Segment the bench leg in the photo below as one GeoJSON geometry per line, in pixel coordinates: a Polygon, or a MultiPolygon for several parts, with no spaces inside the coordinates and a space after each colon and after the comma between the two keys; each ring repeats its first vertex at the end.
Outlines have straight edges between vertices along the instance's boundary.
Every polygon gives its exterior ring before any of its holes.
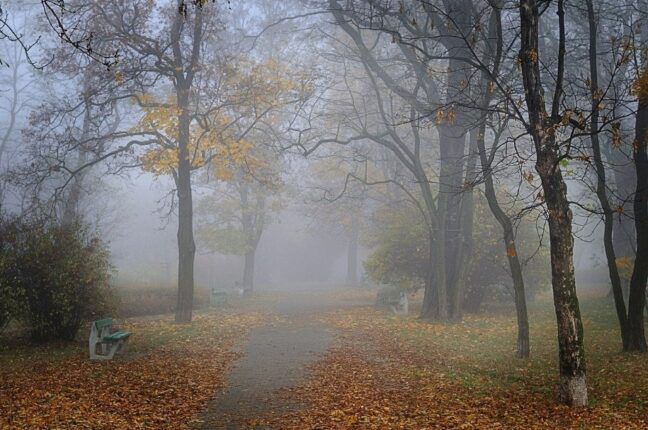
{"type": "Polygon", "coordinates": [[[90,349],[90,360],[111,360],[114,356],[114,354],[122,349],[123,342],[118,342],[106,343],[102,342],[97,344],[99,344],[100,354],[97,354],[97,345],[96,345],[90,349]]]}
{"type": "Polygon", "coordinates": [[[97,343],[91,341],[89,347],[89,351],[90,359],[93,360],[97,360],[102,358],[97,354],[96,348],[97,350],[97,343]]]}
{"type": "Polygon", "coordinates": [[[120,342],[116,342],[108,344],[107,345],[108,351],[106,355],[106,359],[111,360],[114,356],[114,355],[120,347],[120,342]]]}
{"type": "Polygon", "coordinates": [[[90,360],[107,360],[113,358],[109,353],[109,345],[101,342],[97,342],[94,346],[91,346],[90,353],[90,360]],[[100,353],[97,353],[97,346],[99,347],[100,353]]]}

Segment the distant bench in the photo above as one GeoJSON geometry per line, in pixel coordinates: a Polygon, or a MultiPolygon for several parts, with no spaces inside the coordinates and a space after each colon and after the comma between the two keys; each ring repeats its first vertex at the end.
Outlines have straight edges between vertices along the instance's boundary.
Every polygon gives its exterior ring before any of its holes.
{"type": "Polygon", "coordinates": [[[380,289],[377,294],[376,307],[390,309],[394,314],[403,315],[408,315],[409,305],[407,295],[405,291],[395,287],[388,286],[380,289]]]}
{"type": "Polygon", "coordinates": [[[214,288],[214,289],[211,290],[210,301],[210,305],[213,306],[218,306],[227,304],[227,292],[218,290],[214,288]]]}
{"type": "Polygon", "coordinates": [[[115,353],[121,350],[130,337],[132,333],[123,331],[112,331],[113,321],[112,317],[92,322],[89,343],[90,359],[95,360],[108,360],[112,359],[115,353]],[[100,353],[96,353],[99,348],[100,353]]]}

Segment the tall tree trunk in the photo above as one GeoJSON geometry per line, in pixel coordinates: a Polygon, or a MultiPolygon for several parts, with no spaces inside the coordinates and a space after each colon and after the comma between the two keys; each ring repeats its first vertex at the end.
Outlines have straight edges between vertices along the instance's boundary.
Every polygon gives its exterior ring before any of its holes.
{"type": "MultiPolygon", "coordinates": [[[[193,208],[189,161],[185,159],[179,163],[177,187],[178,201],[178,233],[177,233],[179,260],[178,261],[178,293],[176,311],[176,322],[187,322],[191,321],[192,317],[194,282],[194,270],[195,244],[193,234],[193,208]]],[[[188,152],[186,147],[181,147],[180,156],[188,157],[188,152]]]]}
{"type": "Polygon", "coordinates": [[[438,320],[443,321],[447,321],[447,304],[445,284],[445,269],[444,256],[445,248],[442,241],[443,236],[442,233],[436,235],[432,232],[429,232],[428,241],[429,252],[428,259],[428,269],[425,281],[424,297],[420,314],[420,319],[431,321],[438,320]]]}
{"type": "MultiPolygon", "coordinates": [[[[63,211],[61,219],[63,224],[70,225],[76,221],[78,221],[80,216],[79,209],[83,187],[84,172],[78,172],[72,180],[72,182],[63,203],[63,211]]],[[[81,166],[85,165],[87,159],[87,155],[85,150],[82,149],[78,156],[77,166],[81,166]]]]}
{"type": "Polygon", "coordinates": [[[519,59],[522,71],[526,102],[528,110],[528,130],[533,139],[536,155],[536,169],[540,177],[548,214],[552,270],[552,285],[558,332],[560,374],[559,399],[572,406],[587,406],[587,398],[585,355],[583,341],[583,330],[576,290],[573,260],[572,214],[567,197],[567,189],[560,167],[560,148],[556,138],[554,129],[560,121],[560,106],[562,82],[564,75],[565,38],[564,15],[564,0],[558,0],[559,29],[560,33],[557,81],[550,116],[546,111],[543,86],[541,80],[538,44],[539,8],[536,0],[521,0],[520,5],[521,31],[521,47],[519,59]]]}
{"type": "Polygon", "coordinates": [[[456,255],[457,255],[457,262],[456,279],[454,283],[454,289],[450,305],[451,309],[450,313],[453,321],[461,321],[463,316],[463,308],[465,289],[465,285],[471,265],[474,244],[473,239],[474,209],[474,186],[477,175],[477,171],[476,167],[478,155],[475,135],[471,132],[468,159],[466,166],[466,170],[463,189],[461,196],[460,219],[458,229],[459,231],[456,255]]]}
{"type": "Polygon", "coordinates": [[[347,252],[347,264],[346,285],[356,286],[358,282],[358,249],[359,227],[356,219],[354,217],[352,223],[347,252]]]}
{"type": "MultiPolygon", "coordinates": [[[[563,402],[574,406],[586,406],[587,400],[585,358],[583,340],[583,329],[576,289],[573,260],[572,214],[567,197],[567,189],[554,152],[546,148],[539,153],[536,168],[541,178],[547,208],[550,237],[552,272],[552,285],[557,322],[560,364],[560,395],[563,402]]],[[[539,141],[543,147],[554,147],[553,137],[547,136],[539,141]]]]}
{"type": "MultiPolygon", "coordinates": [[[[648,154],[647,150],[648,142],[648,88],[640,91],[637,111],[633,159],[636,173],[636,189],[634,199],[634,215],[637,245],[635,261],[630,283],[628,311],[628,342],[625,350],[645,352],[647,347],[644,331],[644,317],[643,313],[646,300],[646,284],[648,280],[648,154]]],[[[648,77],[648,59],[644,59],[642,75],[648,77]]]]}
{"type": "Polygon", "coordinates": [[[517,323],[518,330],[516,355],[520,358],[528,358],[530,354],[530,342],[528,317],[525,288],[522,269],[516,247],[514,231],[508,216],[505,221],[503,221],[502,225],[504,233],[504,240],[507,251],[507,258],[511,272],[513,284],[517,323]]]}
{"type": "Polygon", "coordinates": [[[254,288],[254,271],[256,252],[264,229],[265,221],[265,197],[252,187],[242,175],[238,180],[238,190],[240,198],[241,208],[241,224],[242,230],[245,240],[244,269],[242,283],[245,294],[252,292],[254,288]],[[253,205],[250,201],[250,192],[255,199],[253,205]]]}
{"type": "Polygon", "coordinates": [[[189,147],[191,140],[191,117],[189,112],[191,91],[195,74],[201,59],[201,45],[203,41],[203,3],[196,3],[194,18],[192,22],[192,46],[188,62],[186,62],[184,48],[181,43],[181,37],[182,29],[186,22],[183,12],[184,0],[178,0],[178,9],[170,31],[172,52],[175,65],[174,74],[174,84],[176,91],[178,114],[178,169],[174,175],[178,198],[178,230],[177,234],[178,246],[178,292],[175,318],[176,322],[190,322],[192,317],[194,286],[194,262],[196,248],[193,233],[193,208],[191,174],[192,167],[189,147]]]}
{"type": "Polygon", "coordinates": [[[244,268],[242,284],[245,293],[251,293],[254,289],[254,279],[255,261],[256,247],[249,247],[245,254],[244,260],[244,268]]]}
{"type": "Polygon", "coordinates": [[[589,53],[592,107],[590,130],[590,137],[595,170],[597,177],[597,184],[596,193],[603,212],[604,226],[604,235],[603,239],[608,269],[617,316],[619,322],[623,347],[627,348],[627,319],[622,287],[617,265],[613,239],[614,215],[609,202],[607,191],[606,173],[602,158],[599,140],[599,98],[597,53],[597,28],[595,12],[592,0],[586,0],[588,13],[589,31],[589,53]]]}
{"type": "Polygon", "coordinates": [[[529,325],[524,280],[521,266],[517,250],[514,229],[510,217],[506,214],[499,204],[493,182],[491,163],[486,155],[485,140],[485,118],[483,118],[477,140],[482,168],[484,177],[485,189],[485,195],[491,212],[502,228],[504,244],[513,284],[514,295],[518,330],[516,355],[521,358],[527,358],[530,354],[529,325]]]}
{"type": "MultiPolygon", "coordinates": [[[[458,294],[461,272],[462,248],[460,243],[462,234],[461,214],[462,210],[465,150],[466,132],[464,128],[456,125],[444,124],[439,126],[440,152],[439,186],[438,209],[440,224],[439,234],[444,234],[443,242],[439,242],[439,246],[444,246],[443,252],[436,254],[437,258],[442,258],[445,265],[445,283],[444,288],[437,284],[440,293],[439,298],[440,319],[456,320],[458,316],[454,305],[458,294]]],[[[443,263],[439,260],[437,265],[443,263]]],[[[456,63],[454,67],[460,67],[456,63]]]]}
{"type": "Polygon", "coordinates": [[[446,278],[445,249],[445,234],[441,226],[444,213],[441,209],[442,199],[438,199],[438,203],[436,207],[429,181],[421,165],[419,163],[415,169],[418,182],[425,203],[426,221],[428,228],[428,260],[423,301],[419,318],[426,320],[447,320],[446,278]]]}
{"type": "MultiPolygon", "coordinates": [[[[439,152],[439,185],[438,208],[440,227],[444,236],[443,244],[445,248],[443,254],[445,265],[445,299],[441,306],[446,319],[457,321],[461,318],[460,302],[463,268],[462,264],[467,262],[464,258],[466,239],[471,240],[472,228],[468,231],[463,231],[467,224],[462,221],[464,212],[469,216],[472,209],[471,190],[466,190],[465,181],[473,172],[465,171],[467,124],[472,119],[465,108],[454,107],[456,102],[459,106],[468,104],[470,90],[469,86],[470,78],[466,65],[463,61],[452,58],[449,62],[447,103],[448,107],[442,123],[438,125],[440,151],[439,152]]],[[[453,16],[456,20],[450,27],[464,29],[469,28],[469,14],[458,5],[449,5],[449,16],[453,16]]],[[[467,51],[465,43],[459,41],[448,46],[448,55],[467,58],[471,55],[467,51]]]]}
{"type": "Polygon", "coordinates": [[[190,134],[190,119],[188,111],[189,101],[189,90],[181,88],[178,92],[178,102],[181,112],[179,116],[179,154],[178,169],[176,177],[176,182],[178,201],[178,230],[177,234],[178,246],[178,291],[175,322],[190,322],[192,318],[194,283],[194,271],[195,245],[193,233],[193,209],[191,175],[191,166],[189,150],[190,134]]]}
{"type": "MultiPolygon", "coordinates": [[[[500,206],[494,186],[492,167],[492,158],[497,147],[497,138],[491,149],[490,156],[486,153],[485,138],[487,117],[491,99],[491,92],[489,88],[490,78],[484,70],[481,79],[481,116],[478,130],[473,130],[476,135],[476,143],[484,178],[485,194],[489,208],[491,212],[502,228],[503,242],[512,279],[517,323],[517,344],[516,355],[520,358],[527,358],[530,354],[529,326],[524,278],[516,246],[515,231],[511,219],[500,206]]],[[[484,63],[488,66],[493,62],[492,75],[498,77],[503,49],[502,45],[501,2],[494,2],[489,24],[489,45],[484,63]]]]}

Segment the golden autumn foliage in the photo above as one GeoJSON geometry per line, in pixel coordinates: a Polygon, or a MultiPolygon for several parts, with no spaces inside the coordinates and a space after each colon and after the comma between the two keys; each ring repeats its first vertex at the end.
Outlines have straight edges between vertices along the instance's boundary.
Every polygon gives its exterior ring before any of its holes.
{"type": "MultiPolygon", "coordinates": [[[[244,138],[239,138],[232,132],[227,131],[234,121],[231,117],[219,111],[211,115],[210,119],[212,128],[205,130],[194,123],[190,130],[190,141],[188,145],[188,151],[192,168],[196,169],[204,166],[209,159],[218,173],[219,177],[226,179],[231,176],[231,166],[240,166],[246,161],[246,157],[251,146],[250,142],[244,138]]],[[[177,143],[179,136],[179,123],[180,111],[175,101],[175,97],[169,96],[165,103],[153,103],[153,107],[146,107],[138,126],[140,130],[161,134],[161,143],[148,149],[140,158],[144,170],[151,172],[157,175],[168,174],[177,168],[179,160],[179,149],[177,143]]]]}
{"type": "MultiPolygon", "coordinates": [[[[254,63],[243,58],[234,66],[227,67],[222,72],[223,80],[218,87],[227,88],[215,94],[208,94],[206,98],[215,98],[206,106],[192,104],[190,115],[200,118],[191,120],[188,152],[192,169],[198,169],[210,163],[218,179],[231,180],[236,169],[242,166],[252,171],[262,163],[251,154],[253,144],[248,137],[256,122],[262,119],[269,124],[279,121],[279,108],[299,98],[309,89],[304,75],[293,75],[277,61],[271,59],[261,63],[254,63]]],[[[149,147],[139,158],[143,169],[156,175],[170,174],[176,169],[179,162],[179,146],[181,110],[174,95],[169,95],[163,101],[150,93],[135,97],[143,112],[135,130],[157,135],[158,143],[149,147]]]]}

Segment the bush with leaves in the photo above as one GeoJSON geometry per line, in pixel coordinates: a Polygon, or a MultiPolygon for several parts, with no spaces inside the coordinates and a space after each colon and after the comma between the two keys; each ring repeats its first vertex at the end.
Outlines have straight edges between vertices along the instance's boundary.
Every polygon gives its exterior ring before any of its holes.
{"type": "MultiPolygon", "coordinates": [[[[364,242],[374,250],[364,264],[368,276],[374,282],[396,286],[403,289],[423,288],[428,265],[428,232],[420,214],[415,208],[401,208],[394,210],[381,212],[369,230],[364,242]]],[[[476,312],[484,299],[500,301],[506,301],[513,298],[512,282],[508,269],[506,250],[503,246],[501,228],[490,212],[484,198],[478,195],[475,198],[475,213],[473,237],[473,255],[466,274],[466,284],[464,290],[464,311],[476,312]]],[[[517,242],[526,282],[527,294],[532,295],[549,285],[550,273],[549,254],[548,249],[540,244],[535,225],[531,220],[523,219],[517,227],[517,242]]]]}
{"type": "Polygon", "coordinates": [[[110,271],[109,254],[104,244],[84,226],[80,224],[61,225],[41,220],[19,221],[4,221],[4,228],[10,233],[3,238],[3,255],[11,255],[3,259],[0,283],[13,300],[14,316],[19,316],[27,322],[34,342],[55,339],[70,340],[74,338],[82,322],[104,316],[109,312],[112,302],[109,285],[110,271]]]}
{"type": "Polygon", "coordinates": [[[16,256],[12,245],[15,241],[18,230],[18,225],[16,221],[12,220],[7,220],[3,217],[0,217],[0,332],[5,328],[11,319],[21,314],[21,290],[16,286],[15,259],[16,256]]]}
{"type": "Polygon", "coordinates": [[[376,220],[370,228],[365,243],[373,249],[372,254],[365,260],[364,266],[369,278],[376,283],[397,286],[403,289],[415,289],[423,286],[427,270],[429,249],[427,242],[428,232],[419,212],[412,208],[404,208],[394,211],[382,211],[376,215],[376,220]]]}

